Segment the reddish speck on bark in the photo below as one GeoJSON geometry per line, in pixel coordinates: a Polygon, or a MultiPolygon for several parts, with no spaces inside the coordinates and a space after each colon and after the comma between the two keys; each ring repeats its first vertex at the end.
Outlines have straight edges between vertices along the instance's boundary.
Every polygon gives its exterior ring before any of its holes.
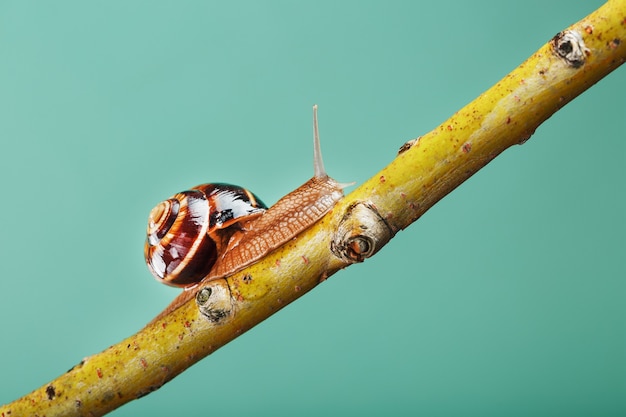
{"type": "Polygon", "coordinates": [[[381,183],[384,183],[386,180],[384,176],[382,174],[379,179],[381,183]]]}
{"type": "Polygon", "coordinates": [[[592,34],[593,32],[593,27],[590,25],[589,25],[585,27],[585,32],[588,34],[592,34]]]}
{"type": "Polygon", "coordinates": [[[302,258],[305,264],[309,264],[309,261],[307,257],[303,255],[301,258],[302,258]]]}
{"type": "Polygon", "coordinates": [[[294,288],[295,291],[298,292],[301,290],[301,287],[296,285],[294,288]]]}
{"type": "Polygon", "coordinates": [[[145,358],[141,358],[140,361],[141,365],[145,370],[148,366],[148,364],[145,358]]]}
{"type": "Polygon", "coordinates": [[[471,151],[472,145],[470,142],[467,142],[463,144],[462,149],[464,153],[469,153],[471,151]]]}
{"type": "Polygon", "coordinates": [[[102,370],[99,368],[97,368],[96,371],[98,378],[100,378],[100,380],[103,376],[102,370]]]}
{"type": "Polygon", "coordinates": [[[184,327],[189,328],[191,325],[192,324],[188,321],[186,321],[185,320],[184,327]]]}

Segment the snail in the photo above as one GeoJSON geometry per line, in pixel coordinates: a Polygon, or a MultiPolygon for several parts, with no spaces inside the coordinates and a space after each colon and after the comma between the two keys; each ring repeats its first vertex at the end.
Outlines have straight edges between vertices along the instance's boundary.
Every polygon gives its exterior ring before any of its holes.
{"type": "MultiPolygon", "coordinates": [[[[200,283],[229,276],[259,260],[313,225],[343,197],[343,188],[351,184],[339,183],[327,175],[323,164],[320,146],[317,117],[317,105],[313,109],[314,145],[314,177],[267,208],[255,194],[241,187],[225,184],[204,184],[178,194],[160,203],[150,212],[144,252],[149,269],[158,280],[169,285],[182,287],[188,290],[193,289],[200,283]]],[[[184,291],[157,319],[180,305],[193,296],[194,291],[184,291]]]]}

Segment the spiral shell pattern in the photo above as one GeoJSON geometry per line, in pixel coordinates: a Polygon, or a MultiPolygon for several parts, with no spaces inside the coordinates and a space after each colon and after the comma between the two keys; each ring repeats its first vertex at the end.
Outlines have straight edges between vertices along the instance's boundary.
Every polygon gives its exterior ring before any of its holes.
{"type": "Polygon", "coordinates": [[[147,230],[147,237],[144,249],[146,262],[153,275],[159,280],[169,285],[176,286],[187,286],[199,281],[209,272],[217,257],[216,244],[207,233],[209,225],[209,214],[210,208],[205,195],[201,191],[191,190],[176,194],[171,198],[160,203],[150,212],[147,230]]]}

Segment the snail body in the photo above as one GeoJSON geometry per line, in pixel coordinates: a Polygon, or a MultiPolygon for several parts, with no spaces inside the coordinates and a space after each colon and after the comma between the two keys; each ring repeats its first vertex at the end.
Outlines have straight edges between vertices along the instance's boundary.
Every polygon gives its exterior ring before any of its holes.
{"type": "Polygon", "coordinates": [[[341,185],[326,175],[326,177],[314,177],[298,188],[282,198],[274,205],[250,224],[249,229],[237,231],[231,238],[230,246],[217,261],[207,276],[207,280],[216,279],[230,275],[244,268],[290,240],[315,223],[326,213],[342,198],[341,185]]]}
{"type": "MultiPolygon", "coordinates": [[[[343,197],[343,188],[347,185],[336,182],[326,174],[321,155],[317,123],[317,105],[313,107],[315,176],[268,208],[253,193],[241,187],[225,184],[205,184],[174,196],[156,206],[150,213],[148,225],[148,235],[144,248],[146,262],[151,272],[158,280],[167,284],[190,289],[205,281],[226,277],[259,260],[267,254],[290,240],[315,223],[343,197]]],[[[185,300],[174,302],[166,312],[174,309],[185,300]]]]}

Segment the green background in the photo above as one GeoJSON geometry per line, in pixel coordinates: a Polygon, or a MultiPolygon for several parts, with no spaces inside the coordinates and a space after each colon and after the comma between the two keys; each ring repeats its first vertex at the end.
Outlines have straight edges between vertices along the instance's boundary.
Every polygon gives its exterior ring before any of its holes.
{"type": "MultiPolygon", "coordinates": [[[[48,382],[80,361],[137,331],[178,293],[153,281],[143,262],[142,249],[147,213],[156,203],[178,191],[204,182],[221,181],[244,185],[270,204],[312,176],[311,105],[318,103],[322,143],[327,169],[338,181],[361,183],[391,161],[402,142],[427,132],[509,72],[557,32],[596,9],[603,2],[539,1],[506,2],[320,1],[303,2],[3,1],[0,5],[0,261],[2,269],[0,284],[0,403],[6,403],[48,382]]],[[[614,416],[626,414],[626,73],[620,68],[548,120],[525,145],[508,150],[437,205],[372,259],[337,274],[306,296],[204,360],[156,392],[116,410],[112,415],[339,416],[614,416]]]]}

